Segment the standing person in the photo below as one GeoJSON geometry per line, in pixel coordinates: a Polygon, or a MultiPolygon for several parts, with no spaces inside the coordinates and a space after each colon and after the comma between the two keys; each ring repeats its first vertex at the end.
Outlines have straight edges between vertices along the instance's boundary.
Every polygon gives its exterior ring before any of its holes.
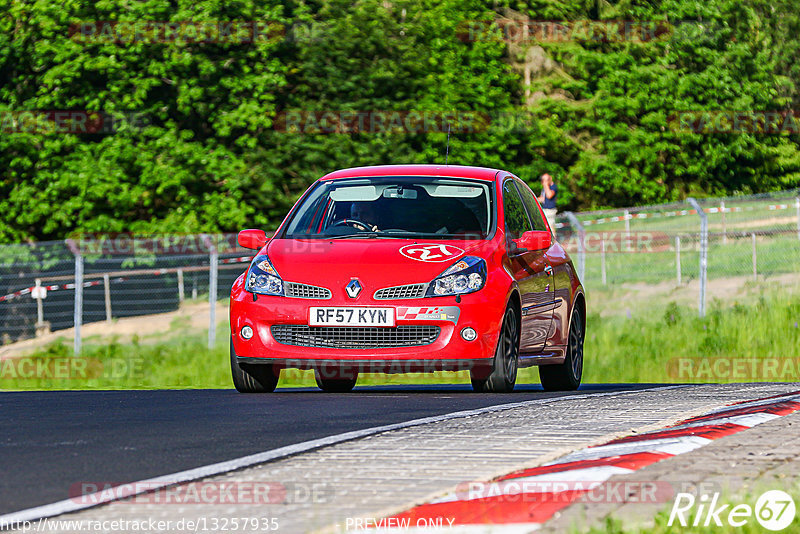
{"type": "Polygon", "coordinates": [[[556,201],[557,203],[557,186],[550,175],[546,173],[541,176],[542,187],[542,191],[539,197],[539,201],[542,205],[542,208],[547,219],[552,232],[555,232],[555,219],[557,212],[556,201]]]}

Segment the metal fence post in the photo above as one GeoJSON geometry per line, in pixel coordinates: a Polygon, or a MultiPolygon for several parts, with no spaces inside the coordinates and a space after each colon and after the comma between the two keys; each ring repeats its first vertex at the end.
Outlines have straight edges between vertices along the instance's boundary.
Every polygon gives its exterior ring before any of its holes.
{"type": "Polygon", "coordinates": [[[756,236],[755,232],[751,233],[752,243],[752,258],[753,276],[753,280],[757,280],[757,263],[756,240],[756,236]]]}
{"type": "Polygon", "coordinates": [[[795,201],[796,212],[797,216],[797,230],[798,238],[800,241],[800,196],[798,196],[795,201]]]}
{"type": "Polygon", "coordinates": [[[209,319],[208,348],[213,350],[216,340],[216,309],[217,293],[218,271],[218,251],[216,246],[208,236],[204,234],[203,238],[209,249],[209,302],[210,306],[209,319]]]}
{"type": "Polygon", "coordinates": [[[185,299],[185,294],[184,283],[183,270],[179,268],[177,271],[178,290],[179,304],[183,303],[185,299]]]}
{"type": "Polygon", "coordinates": [[[578,264],[578,274],[582,283],[585,283],[584,277],[585,271],[585,229],[573,212],[564,212],[564,214],[568,219],[573,228],[577,229],[579,237],[578,264]]]}
{"type": "Polygon", "coordinates": [[[74,318],[74,353],[78,355],[81,351],[81,331],[83,308],[83,291],[84,269],[84,263],[82,254],[77,250],[75,250],[75,277],[74,318]]]}
{"type": "Polygon", "coordinates": [[[603,285],[607,285],[606,261],[606,257],[605,242],[604,236],[601,236],[601,276],[603,285]]]}
{"type": "Polygon", "coordinates": [[[630,244],[630,220],[631,216],[630,215],[629,210],[625,209],[624,212],[625,236],[626,250],[629,250],[630,244]]]}
{"type": "Polygon", "coordinates": [[[109,274],[103,274],[104,292],[105,307],[106,317],[106,322],[110,323],[112,320],[112,314],[110,292],[110,279],[109,274]]]}
{"type": "Polygon", "coordinates": [[[675,236],[676,260],[677,285],[680,285],[682,281],[681,258],[680,252],[681,242],[680,236],[675,236]]]}
{"type": "Polygon", "coordinates": [[[687,201],[696,211],[701,220],[700,245],[700,258],[699,267],[700,275],[699,310],[699,315],[701,318],[705,316],[705,302],[707,270],[708,233],[708,225],[707,216],[697,201],[690,196],[687,201]]]}
{"type": "Polygon", "coordinates": [[[35,281],[35,286],[37,289],[36,293],[37,309],[37,322],[36,324],[37,328],[41,328],[44,322],[43,317],[43,304],[40,291],[41,285],[41,279],[37,278],[35,281]]]}
{"type": "Polygon", "coordinates": [[[727,244],[726,218],[725,217],[725,203],[723,199],[720,203],[720,209],[722,224],[722,234],[723,232],[722,240],[723,244],[727,244]]]}

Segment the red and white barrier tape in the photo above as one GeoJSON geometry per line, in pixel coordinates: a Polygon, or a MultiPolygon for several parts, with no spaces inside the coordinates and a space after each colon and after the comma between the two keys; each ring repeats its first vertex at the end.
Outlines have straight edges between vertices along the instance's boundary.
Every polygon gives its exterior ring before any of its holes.
{"type": "MultiPolygon", "coordinates": [[[[34,290],[36,286],[31,286],[0,297],[0,302],[20,297],[29,294],[34,290]]],[[[39,286],[43,289],[50,291],[75,289],[75,283],[68,283],[66,284],[45,285],[39,286]]],[[[103,280],[95,280],[82,283],[82,287],[90,287],[99,285],[103,283],[103,280]]],[[[127,278],[120,277],[109,280],[112,282],[118,282],[123,281],[127,278]]]]}
{"type": "Polygon", "coordinates": [[[231,258],[219,260],[219,263],[223,264],[242,263],[249,263],[253,258],[253,256],[245,256],[243,257],[231,258]]]}
{"type": "MultiPolygon", "coordinates": [[[[31,286],[8,294],[0,296],[0,302],[6,301],[30,294],[34,290],[36,286],[31,286]]],[[[45,285],[39,286],[47,291],[66,290],[75,290],[75,283],[67,283],[65,284],[45,285]]],[[[139,273],[136,276],[156,275],[160,275],[177,272],[179,268],[156,269],[139,273]]],[[[249,256],[244,257],[230,258],[218,260],[220,264],[249,263],[253,258],[249,256]]],[[[99,285],[103,283],[103,279],[84,282],[81,287],[91,287],[99,285]]],[[[110,280],[111,283],[121,282],[127,280],[127,277],[117,277],[110,280]]]]}

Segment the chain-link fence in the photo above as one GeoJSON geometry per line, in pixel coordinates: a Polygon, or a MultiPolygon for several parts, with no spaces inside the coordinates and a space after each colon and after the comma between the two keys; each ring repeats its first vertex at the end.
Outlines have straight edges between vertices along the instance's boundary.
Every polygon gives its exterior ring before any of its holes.
{"type": "MultiPolygon", "coordinates": [[[[800,270],[800,194],[795,191],[768,194],[698,200],[694,206],[692,202],[658,205],[616,210],[559,214],[557,221],[557,236],[573,257],[587,289],[626,284],[672,284],[680,287],[699,279],[700,292],[706,289],[702,273],[701,255],[705,254],[706,277],[708,281],[726,279],[738,281],[768,277],[797,275],[800,270]],[[703,217],[707,220],[705,246],[702,233],[703,217]]],[[[714,284],[720,292],[725,284],[714,284]]],[[[705,300],[699,295],[701,309],[705,300]]]]}
{"type": "MultiPolygon", "coordinates": [[[[63,241],[0,246],[0,339],[6,344],[52,331],[76,327],[76,349],[80,350],[80,324],[160,313],[176,310],[184,300],[205,298],[214,301],[229,295],[231,285],[244,270],[252,257],[252,251],[237,246],[235,234],[144,237],[127,235],[107,236],[83,236],[63,241]]],[[[213,343],[214,329],[210,329],[209,342],[213,343]]]]}
{"type": "MultiPolygon", "coordinates": [[[[218,235],[150,236],[80,236],[72,240],[0,246],[0,344],[7,344],[52,331],[76,327],[75,348],[80,350],[80,324],[174,311],[186,300],[207,299],[211,302],[228,297],[231,285],[252,258],[252,251],[237,246],[235,233],[218,235]]],[[[572,255],[587,290],[634,284],[684,286],[700,280],[698,295],[702,314],[706,284],[701,279],[701,255],[705,249],[708,281],[727,279],[737,281],[775,276],[800,276],[800,195],[795,191],[765,195],[699,200],[698,206],[707,219],[707,246],[703,247],[700,214],[688,202],[615,210],[558,214],[557,237],[572,255]]],[[[711,285],[710,297],[723,290],[726,285],[711,285]]],[[[209,328],[209,344],[214,343],[215,328],[209,328]]],[[[215,324],[214,309],[212,305],[208,324],[215,324]]]]}

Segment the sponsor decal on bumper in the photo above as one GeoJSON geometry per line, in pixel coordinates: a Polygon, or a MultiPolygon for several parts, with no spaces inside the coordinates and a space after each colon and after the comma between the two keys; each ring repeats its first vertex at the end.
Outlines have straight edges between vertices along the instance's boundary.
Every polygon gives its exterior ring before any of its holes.
{"type": "Polygon", "coordinates": [[[460,313],[460,308],[456,306],[436,306],[432,307],[397,307],[397,320],[423,321],[438,320],[445,320],[457,323],[460,313]]]}

